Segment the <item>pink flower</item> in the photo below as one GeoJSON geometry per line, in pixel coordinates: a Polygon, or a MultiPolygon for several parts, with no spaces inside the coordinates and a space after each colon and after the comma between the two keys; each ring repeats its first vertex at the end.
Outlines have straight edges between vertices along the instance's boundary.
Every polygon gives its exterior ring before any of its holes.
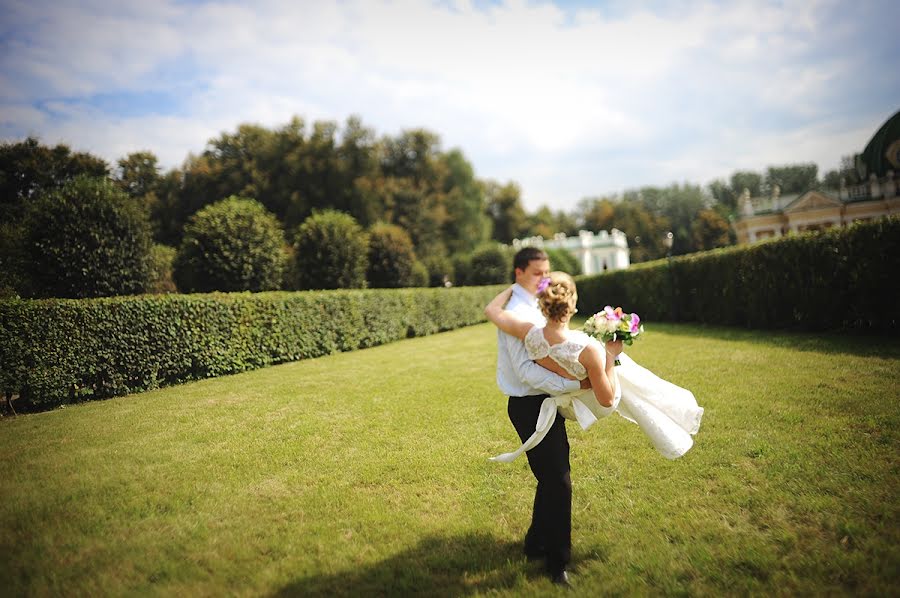
{"type": "Polygon", "coordinates": [[[613,320],[617,321],[621,319],[623,314],[621,308],[617,308],[614,310],[611,306],[607,305],[602,312],[608,320],[613,320]]]}
{"type": "Polygon", "coordinates": [[[633,334],[637,334],[640,330],[640,317],[635,313],[631,313],[630,332],[633,334]]]}
{"type": "Polygon", "coordinates": [[[537,288],[537,293],[541,293],[548,288],[549,285],[551,280],[549,277],[545,277],[541,279],[537,288]]]}

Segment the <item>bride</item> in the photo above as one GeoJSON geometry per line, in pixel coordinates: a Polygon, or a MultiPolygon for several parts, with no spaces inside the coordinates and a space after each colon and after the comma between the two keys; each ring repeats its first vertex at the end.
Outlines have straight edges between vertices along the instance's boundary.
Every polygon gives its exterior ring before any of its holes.
{"type": "Polygon", "coordinates": [[[639,426],[657,450],[667,459],[675,459],[686,453],[693,445],[692,435],[697,433],[703,413],[691,392],[661,379],[621,352],[621,340],[604,344],[580,331],[569,329],[569,321],[576,311],[577,292],[574,280],[565,272],[551,272],[538,289],[538,303],[547,325],[541,327],[521,319],[514,313],[503,308],[512,294],[512,287],[501,292],[485,307],[485,314],[499,329],[523,341],[531,359],[540,365],[570,379],[590,379],[591,388],[544,399],[535,432],[518,450],[491,458],[497,461],[509,462],[538,444],[550,428],[558,410],[564,417],[576,420],[585,430],[599,419],[615,412],[639,426]],[[612,365],[617,357],[621,366],[612,365]]]}

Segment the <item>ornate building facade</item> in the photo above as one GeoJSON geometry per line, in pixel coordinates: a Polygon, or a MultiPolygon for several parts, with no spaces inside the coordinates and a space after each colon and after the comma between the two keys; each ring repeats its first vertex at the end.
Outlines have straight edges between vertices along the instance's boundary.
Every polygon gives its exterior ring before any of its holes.
{"type": "Polygon", "coordinates": [[[839,189],[813,190],[797,195],[781,196],[778,186],[773,187],[771,196],[752,198],[746,190],[739,200],[738,207],[740,216],[734,225],[739,243],[752,243],[759,240],[794,233],[848,225],[854,222],[875,219],[900,213],[900,181],[895,179],[895,172],[900,173],[900,111],[879,129],[856,160],[857,173],[866,183],[848,187],[843,179],[839,189]]]}
{"type": "Polygon", "coordinates": [[[563,232],[556,235],[552,239],[546,240],[539,236],[513,240],[513,247],[517,250],[523,247],[536,247],[548,249],[560,249],[571,253],[578,261],[581,266],[583,274],[590,275],[610,270],[627,269],[630,264],[629,252],[626,235],[617,229],[613,229],[609,232],[603,230],[596,234],[591,231],[581,230],[578,236],[567,237],[563,232]]]}

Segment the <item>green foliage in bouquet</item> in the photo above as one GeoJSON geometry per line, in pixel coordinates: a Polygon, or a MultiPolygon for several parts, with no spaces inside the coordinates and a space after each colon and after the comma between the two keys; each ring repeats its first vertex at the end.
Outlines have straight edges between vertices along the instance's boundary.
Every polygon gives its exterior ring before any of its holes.
{"type": "Polygon", "coordinates": [[[255,200],[232,196],[202,209],[187,222],[182,242],[174,262],[174,277],[179,289],[185,292],[236,291],[262,291],[280,289],[284,264],[283,247],[286,243],[278,219],[255,200]]]}
{"type": "Polygon", "coordinates": [[[900,218],[892,217],[818,233],[800,234],[744,246],[720,249],[635,265],[628,269],[578,278],[579,310],[585,314],[598,305],[627,305],[647,320],[671,320],[764,329],[789,328],[808,330],[852,329],[893,334],[900,332],[900,294],[896,280],[900,267],[900,218]]]}
{"type": "Polygon", "coordinates": [[[396,289],[178,295],[149,295],[88,300],[0,300],[0,392],[19,394],[23,398],[17,403],[48,407],[83,398],[105,398],[193,380],[234,373],[279,363],[369,347],[413,336],[422,336],[484,321],[483,306],[500,290],[496,287],[396,289]]]}

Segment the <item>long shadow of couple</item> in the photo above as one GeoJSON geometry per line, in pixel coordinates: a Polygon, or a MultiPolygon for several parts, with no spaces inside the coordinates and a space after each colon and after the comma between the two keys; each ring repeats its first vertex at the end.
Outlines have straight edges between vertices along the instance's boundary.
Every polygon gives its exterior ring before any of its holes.
{"type": "Polygon", "coordinates": [[[278,597],[328,595],[349,596],[456,596],[514,587],[517,583],[542,576],[538,565],[526,567],[521,543],[499,541],[488,535],[471,533],[457,537],[427,537],[413,547],[374,564],[336,574],[318,575],[298,579],[276,593],[278,597]]]}

